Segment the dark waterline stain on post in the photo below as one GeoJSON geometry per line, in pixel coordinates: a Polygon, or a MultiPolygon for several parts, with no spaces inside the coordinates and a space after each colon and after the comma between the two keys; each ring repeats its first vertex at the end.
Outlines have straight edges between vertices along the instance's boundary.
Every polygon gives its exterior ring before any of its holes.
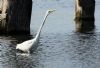
{"type": "Polygon", "coordinates": [[[83,33],[87,32],[94,31],[95,27],[94,21],[81,20],[79,20],[75,21],[75,23],[76,27],[75,25],[76,29],[76,31],[79,32],[83,33]]]}

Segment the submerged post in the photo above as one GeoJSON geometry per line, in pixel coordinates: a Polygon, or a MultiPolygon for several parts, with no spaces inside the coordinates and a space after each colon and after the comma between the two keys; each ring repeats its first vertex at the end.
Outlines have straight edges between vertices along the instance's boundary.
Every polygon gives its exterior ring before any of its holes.
{"type": "Polygon", "coordinates": [[[82,33],[89,32],[90,31],[94,31],[95,26],[94,21],[81,20],[76,20],[75,27],[76,25],[76,31],[82,33]]]}
{"type": "Polygon", "coordinates": [[[21,34],[30,34],[30,22],[31,18],[32,4],[32,0],[3,0],[2,10],[2,14],[0,15],[5,15],[6,19],[6,23],[4,23],[2,21],[2,23],[0,22],[1,25],[3,23],[3,25],[4,26],[0,26],[0,33],[3,32],[1,33],[6,33],[21,34]]]}
{"type": "Polygon", "coordinates": [[[76,15],[75,19],[78,20],[83,19],[87,20],[85,19],[90,20],[94,20],[94,16],[95,8],[95,0],[75,0],[75,17],[76,15]]]}

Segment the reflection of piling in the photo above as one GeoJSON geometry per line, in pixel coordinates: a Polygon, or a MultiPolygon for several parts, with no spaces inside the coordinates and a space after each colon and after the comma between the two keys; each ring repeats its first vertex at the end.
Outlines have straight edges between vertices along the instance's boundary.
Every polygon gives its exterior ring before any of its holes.
{"type": "Polygon", "coordinates": [[[92,20],[93,21],[81,20],[77,20],[75,24],[76,24],[76,31],[79,32],[84,32],[93,31],[95,27],[94,21],[92,20]]]}
{"type": "MultiPolygon", "coordinates": [[[[18,34],[16,33],[23,34],[29,34],[30,32],[30,21],[31,17],[32,5],[32,0],[2,0],[8,2],[8,4],[3,6],[2,9],[3,7],[2,12],[2,14],[6,14],[7,12],[6,19],[6,23],[4,28],[3,26],[4,30],[2,30],[3,33],[7,33],[18,34]]],[[[0,30],[1,29],[3,28],[0,26],[0,30]]],[[[1,34],[1,30],[0,31],[1,34]]]]}
{"type": "Polygon", "coordinates": [[[94,18],[95,4],[95,0],[75,0],[75,15],[76,15],[75,19],[79,20],[82,19],[93,20],[94,18]]]}

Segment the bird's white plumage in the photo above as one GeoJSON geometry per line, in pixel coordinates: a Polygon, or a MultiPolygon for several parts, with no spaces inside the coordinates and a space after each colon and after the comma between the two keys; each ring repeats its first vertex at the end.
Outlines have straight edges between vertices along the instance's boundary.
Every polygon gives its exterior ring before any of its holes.
{"type": "Polygon", "coordinates": [[[36,45],[38,41],[41,31],[42,28],[46,20],[48,15],[56,10],[47,10],[47,11],[42,24],[39,29],[35,37],[36,38],[34,38],[30,40],[28,40],[22,43],[18,44],[17,43],[16,49],[21,50],[21,51],[29,53],[32,46],[36,45]]]}
{"type": "Polygon", "coordinates": [[[34,39],[28,40],[20,44],[17,44],[16,49],[22,50],[24,52],[28,52],[29,53],[30,48],[34,45],[32,44],[36,42],[36,41],[35,37],[34,39]]]}

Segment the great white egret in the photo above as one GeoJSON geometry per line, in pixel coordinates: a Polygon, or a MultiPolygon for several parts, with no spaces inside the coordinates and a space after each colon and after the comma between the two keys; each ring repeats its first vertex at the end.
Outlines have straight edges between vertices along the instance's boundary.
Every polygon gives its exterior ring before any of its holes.
{"type": "Polygon", "coordinates": [[[17,44],[16,49],[21,51],[24,52],[30,53],[30,49],[38,43],[39,37],[44,24],[49,14],[55,11],[56,10],[47,10],[47,11],[44,18],[43,22],[38,31],[35,37],[36,38],[34,38],[30,40],[28,40],[19,44],[17,44]]]}

